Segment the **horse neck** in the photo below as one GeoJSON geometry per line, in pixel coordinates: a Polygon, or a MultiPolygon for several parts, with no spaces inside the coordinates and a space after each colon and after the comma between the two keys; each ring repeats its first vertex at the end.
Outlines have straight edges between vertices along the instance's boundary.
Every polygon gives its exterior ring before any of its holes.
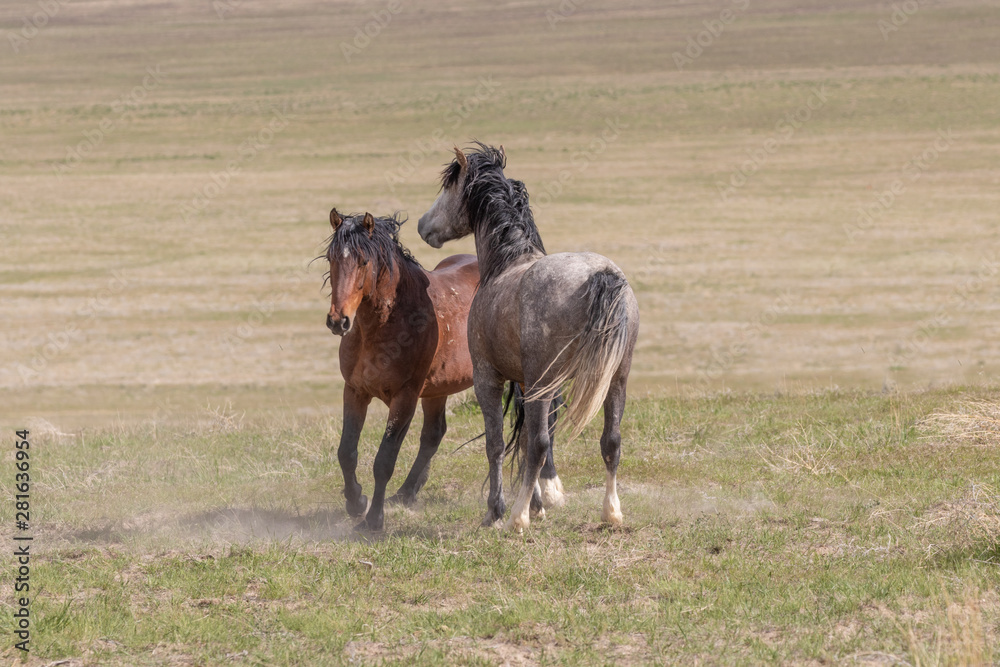
{"type": "Polygon", "coordinates": [[[527,262],[532,262],[545,255],[544,250],[534,245],[529,236],[527,230],[509,230],[504,239],[497,239],[488,228],[479,225],[475,234],[475,242],[482,283],[486,283],[494,279],[509,269],[527,262]],[[521,246],[523,251],[517,252],[511,250],[512,246],[521,246]]]}
{"type": "Polygon", "coordinates": [[[402,297],[413,281],[413,272],[420,269],[396,256],[393,271],[383,273],[382,277],[375,276],[376,285],[364,296],[358,309],[357,322],[363,335],[373,333],[386,323],[398,304],[405,300],[402,297]]]}
{"type": "Polygon", "coordinates": [[[470,219],[474,232],[480,269],[481,284],[487,284],[512,267],[536,260],[546,254],[535,226],[523,184],[506,178],[502,172],[488,173],[480,180],[474,181],[465,203],[470,215],[479,219],[470,219]]]}

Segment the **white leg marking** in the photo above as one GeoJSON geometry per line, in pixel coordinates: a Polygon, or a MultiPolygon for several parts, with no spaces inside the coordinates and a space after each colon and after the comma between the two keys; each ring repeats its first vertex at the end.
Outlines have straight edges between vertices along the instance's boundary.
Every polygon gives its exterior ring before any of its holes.
{"type": "Polygon", "coordinates": [[[521,534],[530,524],[530,500],[535,486],[528,484],[522,484],[508,520],[504,527],[506,530],[521,534]]]}
{"type": "Polygon", "coordinates": [[[623,516],[621,512],[619,499],[617,494],[616,483],[616,475],[608,471],[606,479],[606,493],[603,506],[602,519],[611,526],[620,526],[623,521],[623,516]]]}
{"type": "Polygon", "coordinates": [[[560,479],[557,475],[554,479],[539,479],[542,501],[545,508],[562,507],[566,502],[564,489],[560,479]]]}

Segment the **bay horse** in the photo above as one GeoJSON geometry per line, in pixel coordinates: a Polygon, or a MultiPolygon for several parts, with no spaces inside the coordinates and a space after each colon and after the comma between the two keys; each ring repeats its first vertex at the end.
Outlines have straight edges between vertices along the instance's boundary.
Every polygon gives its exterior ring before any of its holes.
{"type": "MultiPolygon", "coordinates": [[[[344,337],[339,350],[340,370],[344,379],[343,428],[337,456],[343,472],[347,514],[356,518],[366,514],[358,529],[380,530],[383,526],[386,487],[393,474],[398,454],[419,400],[424,414],[418,453],[409,474],[391,501],[412,505],[428,476],[430,463],[446,431],[446,398],[473,385],[473,370],[468,347],[467,322],[470,304],[479,282],[477,259],[471,255],[455,255],[442,260],[431,272],[424,270],[397,238],[402,221],[395,216],[377,218],[369,214],[343,217],[334,208],[329,215],[333,232],[327,242],[326,258],[330,267],[331,304],[325,323],[333,334],[344,337]],[[372,398],[383,400],[389,407],[388,421],[373,465],[375,487],[370,508],[356,477],[358,442],[372,398]]],[[[549,505],[560,502],[561,485],[550,455],[545,466],[551,482],[545,500],[549,505]]]]}
{"type": "Polygon", "coordinates": [[[569,383],[569,405],[562,423],[575,438],[604,404],[604,427],[600,443],[607,474],[602,520],[615,527],[623,521],[616,482],[621,447],[620,424],[626,402],[626,386],[639,326],[638,304],[623,272],[610,259],[588,251],[547,255],[532,215],[524,183],[505,177],[506,156],[502,150],[477,142],[477,147],[467,154],[456,147],[454,160],[443,170],[440,194],[419,222],[418,230],[424,241],[436,248],[451,240],[474,234],[481,284],[472,302],[468,323],[475,392],[484,416],[490,488],[484,526],[501,520],[505,511],[502,468],[504,455],[503,418],[498,402],[506,380],[525,384],[525,435],[520,487],[505,528],[519,533],[529,526],[532,491],[552,441],[548,424],[551,404],[562,385],[569,383]]]}

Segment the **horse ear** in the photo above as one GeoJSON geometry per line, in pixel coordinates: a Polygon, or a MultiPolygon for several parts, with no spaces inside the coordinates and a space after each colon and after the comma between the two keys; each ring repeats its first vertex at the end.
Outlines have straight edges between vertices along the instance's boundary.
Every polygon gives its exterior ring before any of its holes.
{"type": "Polygon", "coordinates": [[[340,227],[343,222],[343,219],[337,211],[336,208],[332,208],[330,214],[330,222],[333,229],[335,231],[340,227]]]}
{"type": "Polygon", "coordinates": [[[499,147],[499,151],[501,158],[505,160],[506,157],[505,152],[504,146],[501,144],[499,147]]]}
{"type": "Polygon", "coordinates": [[[456,146],[455,145],[454,150],[458,162],[462,169],[467,169],[468,165],[467,157],[461,149],[456,146]]]}
{"type": "Polygon", "coordinates": [[[366,212],[363,221],[363,226],[367,231],[370,238],[372,234],[374,227],[375,222],[373,216],[368,212],[366,212]]]}

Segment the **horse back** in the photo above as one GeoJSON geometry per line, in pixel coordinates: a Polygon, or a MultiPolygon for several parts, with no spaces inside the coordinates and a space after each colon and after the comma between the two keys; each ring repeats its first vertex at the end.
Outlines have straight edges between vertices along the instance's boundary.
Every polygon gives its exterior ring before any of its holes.
{"type": "Polygon", "coordinates": [[[437,264],[431,273],[444,279],[467,281],[472,278],[477,282],[479,275],[478,262],[475,255],[467,254],[458,254],[447,257],[437,264]]]}
{"type": "Polygon", "coordinates": [[[463,326],[467,322],[469,307],[478,287],[479,273],[477,258],[473,255],[463,254],[450,256],[441,261],[428,275],[429,284],[428,291],[437,311],[446,311],[452,317],[460,317],[463,326]]]}
{"type": "Polygon", "coordinates": [[[478,262],[474,255],[463,254],[447,257],[428,273],[428,293],[434,306],[438,339],[435,355],[426,379],[422,396],[449,395],[472,385],[472,366],[467,337],[469,308],[477,289],[479,278],[478,262]]]}

